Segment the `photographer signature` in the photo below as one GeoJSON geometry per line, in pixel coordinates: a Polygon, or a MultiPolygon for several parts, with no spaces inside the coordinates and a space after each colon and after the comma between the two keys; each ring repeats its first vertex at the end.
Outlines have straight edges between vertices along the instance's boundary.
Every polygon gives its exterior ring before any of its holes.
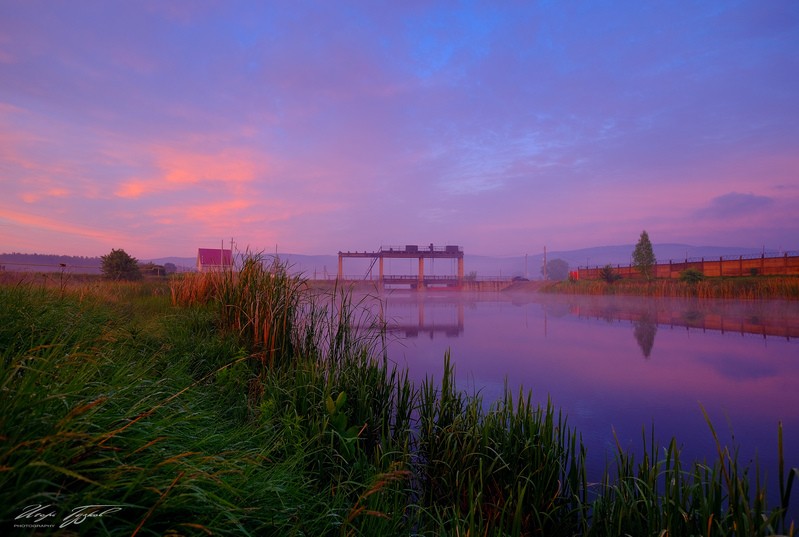
{"type": "MultiPolygon", "coordinates": [[[[93,518],[100,518],[106,515],[121,511],[122,507],[112,505],[92,504],[73,508],[70,512],[60,520],[59,528],[64,528],[70,525],[79,525],[88,519],[93,518]]],[[[50,504],[35,504],[24,507],[23,511],[14,519],[27,522],[27,524],[22,523],[16,525],[23,526],[31,524],[38,526],[43,526],[53,527],[58,515],[56,508],[50,504]],[[47,522],[53,522],[53,524],[42,524],[47,522]]]]}

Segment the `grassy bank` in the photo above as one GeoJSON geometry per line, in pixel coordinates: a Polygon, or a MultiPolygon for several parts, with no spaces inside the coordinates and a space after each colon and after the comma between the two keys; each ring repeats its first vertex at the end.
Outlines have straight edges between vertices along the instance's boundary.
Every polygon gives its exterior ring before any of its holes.
{"type": "Polygon", "coordinates": [[[672,279],[659,279],[649,282],[637,279],[621,279],[611,283],[601,280],[588,280],[556,282],[541,288],[542,292],[573,294],[653,296],[658,297],[681,298],[740,299],[782,299],[799,300],[799,277],[767,276],[751,276],[749,277],[721,278],[706,278],[700,281],[689,282],[672,279]]]}
{"type": "MultiPolygon", "coordinates": [[[[796,471],[780,467],[782,498],[765,498],[756,469],[739,464],[733,450],[719,444],[718,459],[704,464],[681,460],[676,441],[662,448],[643,438],[646,454],[640,462],[621,450],[601,483],[587,483],[584,449],[579,434],[553,405],[534,406],[529,393],[509,393],[486,409],[480,398],[457,390],[448,356],[443,377],[416,386],[384,356],[379,320],[369,316],[340,288],[321,294],[310,292],[278,266],[266,268],[254,257],[239,275],[188,275],[172,280],[170,288],[151,284],[105,284],[67,289],[34,285],[0,286],[0,350],[2,354],[0,413],[0,501],[4,534],[103,535],[748,535],[793,534],[792,521],[783,519],[796,471]],[[74,508],[101,505],[85,520],[67,516],[74,508]]],[[[782,445],[775,430],[775,449],[782,445]]]]}

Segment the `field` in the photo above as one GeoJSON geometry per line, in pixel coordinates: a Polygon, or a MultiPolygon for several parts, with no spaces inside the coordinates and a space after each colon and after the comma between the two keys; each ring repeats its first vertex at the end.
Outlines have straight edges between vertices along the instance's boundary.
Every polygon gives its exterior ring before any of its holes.
{"type": "MultiPolygon", "coordinates": [[[[718,459],[705,463],[681,460],[676,440],[665,446],[653,445],[654,431],[641,431],[646,455],[639,461],[620,449],[600,483],[586,481],[584,446],[564,415],[551,405],[535,406],[526,392],[509,393],[486,411],[480,397],[456,389],[448,355],[444,376],[415,385],[385,357],[381,320],[367,314],[344,288],[313,292],[278,264],[266,266],[252,256],[239,274],[192,274],[135,283],[86,282],[7,282],[0,287],[0,350],[2,354],[0,413],[0,502],[4,535],[419,535],[795,535],[794,521],[786,516],[797,471],[780,462],[780,498],[766,498],[757,468],[739,463],[734,446],[718,445],[718,459]]],[[[774,449],[782,451],[781,431],[774,431],[774,449]]]]}

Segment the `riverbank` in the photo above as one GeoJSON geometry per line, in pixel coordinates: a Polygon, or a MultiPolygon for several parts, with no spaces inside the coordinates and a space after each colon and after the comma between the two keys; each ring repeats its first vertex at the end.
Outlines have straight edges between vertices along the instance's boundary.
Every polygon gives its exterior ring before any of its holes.
{"type": "Polygon", "coordinates": [[[457,390],[447,356],[444,377],[414,385],[382,355],[383,343],[373,319],[359,311],[350,294],[334,288],[331,293],[311,292],[276,266],[267,272],[254,262],[238,274],[192,274],[173,279],[169,288],[145,282],[126,284],[103,282],[75,289],[26,285],[0,286],[0,346],[3,350],[0,409],[3,446],[0,455],[0,501],[5,535],[26,530],[14,525],[40,523],[39,534],[56,534],[74,508],[97,504],[108,508],[66,529],[79,533],[121,534],[494,535],[741,534],[761,535],[792,531],[780,507],[791,502],[787,478],[782,498],[765,498],[753,467],[735,458],[735,448],[719,445],[719,459],[701,463],[681,459],[676,441],[660,448],[644,439],[646,458],[638,462],[621,450],[600,484],[587,482],[580,434],[555,407],[531,405],[529,393],[507,393],[486,412],[480,398],[457,390]],[[24,515],[30,505],[41,505],[49,516],[24,515]]]}
{"type": "Polygon", "coordinates": [[[620,295],[666,297],[673,298],[693,298],[734,299],[748,300],[753,299],[776,299],[799,300],[799,277],[771,276],[750,276],[748,277],[718,278],[706,278],[696,282],[689,282],[673,279],[657,279],[649,282],[638,279],[623,279],[610,283],[600,280],[588,280],[553,282],[540,288],[541,292],[571,294],[596,295],[620,295]]]}
{"type": "MultiPolygon", "coordinates": [[[[776,299],[799,300],[799,276],[758,276],[736,277],[709,277],[693,282],[670,278],[660,278],[649,282],[636,278],[622,278],[610,283],[600,279],[552,281],[531,280],[527,281],[494,280],[466,281],[462,288],[434,287],[416,292],[455,292],[552,293],[571,294],[648,296],[678,298],[761,299],[776,299]]],[[[33,285],[64,290],[84,290],[102,287],[108,282],[100,275],[49,272],[51,273],[2,271],[0,275],[0,285],[33,285]]],[[[329,293],[342,289],[364,294],[380,294],[385,291],[376,280],[340,281],[333,279],[316,280],[302,278],[302,288],[315,292],[329,293]]],[[[166,277],[145,276],[142,281],[153,288],[169,289],[170,279],[180,278],[193,273],[184,273],[166,277]]]]}

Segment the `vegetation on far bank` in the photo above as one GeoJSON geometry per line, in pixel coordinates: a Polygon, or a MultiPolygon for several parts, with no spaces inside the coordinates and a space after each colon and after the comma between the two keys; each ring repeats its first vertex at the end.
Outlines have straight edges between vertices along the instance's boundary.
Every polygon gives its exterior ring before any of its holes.
{"type": "Polygon", "coordinates": [[[712,278],[698,277],[692,274],[680,279],[657,279],[648,281],[639,279],[615,278],[610,267],[609,273],[598,280],[566,280],[542,286],[541,291],[555,293],[597,295],[632,295],[677,298],[738,299],[786,299],[795,300],[799,299],[799,276],[756,276],[712,278]]]}
{"type": "Polygon", "coordinates": [[[7,536],[38,519],[20,517],[29,506],[46,506],[57,514],[41,520],[36,534],[181,535],[749,535],[796,534],[788,513],[796,470],[782,452],[781,431],[775,430],[775,449],[780,450],[780,467],[768,472],[779,477],[780,498],[766,498],[760,470],[738,461],[734,445],[728,448],[716,436],[719,457],[706,463],[682,460],[677,441],[659,447],[644,433],[642,459],[620,449],[601,483],[587,482],[584,445],[565,417],[551,404],[535,406],[529,393],[508,391],[487,409],[480,397],[457,390],[448,356],[443,377],[415,385],[385,357],[381,319],[370,316],[346,291],[338,288],[326,293],[310,290],[278,264],[267,266],[252,255],[238,273],[186,274],[135,282],[93,282],[75,286],[18,284],[0,285],[0,390],[0,520],[7,536]],[[71,509],[89,505],[115,506],[103,514],[60,528],[71,509]]]}

